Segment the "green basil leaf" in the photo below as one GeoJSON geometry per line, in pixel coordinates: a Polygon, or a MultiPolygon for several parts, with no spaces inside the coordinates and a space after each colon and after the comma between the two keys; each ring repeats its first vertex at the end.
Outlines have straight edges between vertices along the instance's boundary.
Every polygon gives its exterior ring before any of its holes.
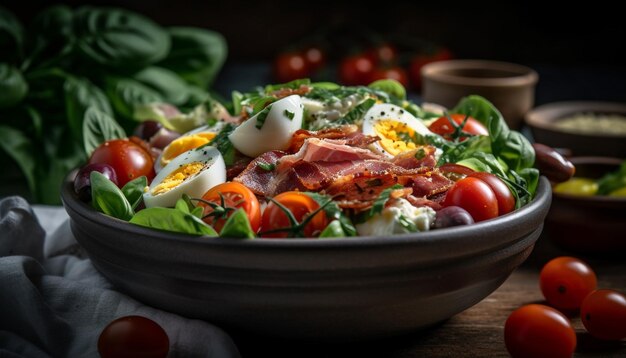
{"type": "Polygon", "coordinates": [[[343,229],[341,222],[338,220],[332,220],[328,225],[322,232],[319,237],[320,238],[332,238],[343,237],[347,236],[343,229]]]}
{"type": "Polygon", "coordinates": [[[492,149],[495,155],[496,155],[500,158],[513,170],[519,171],[523,169],[532,167],[535,160],[535,153],[534,149],[530,143],[520,132],[514,131],[510,131],[507,136],[506,141],[499,143],[492,143],[492,149]]]}
{"type": "Polygon", "coordinates": [[[380,90],[385,92],[401,100],[406,99],[406,90],[402,84],[396,80],[392,79],[382,79],[373,82],[368,85],[369,88],[380,90]]]}
{"type": "Polygon", "coordinates": [[[0,63],[0,109],[14,106],[22,101],[28,92],[28,85],[20,71],[6,63],[0,63]]]}
{"type": "Polygon", "coordinates": [[[240,208],[235,211],[226,221],[220,233],[220,237],[233,238],[251,239],[255,237],[255,234],[251,227],[249,220],[244,210],[245,209],[240,208]]]}
{"type": "Polygon", "coordinates": [[[170,37],[166,31],[150,19],[142,15],[121,8],[105,8],[85,6],[75,11],[74,27],[77,38],[76,45],[80,54],[87,59],[100,65],[125,70],[132,68],[141,68],[157,62],[166,57],[170,49],[170,37]]]}
{"type": "Polygon", "coordinates": [[[96,171],[90,173],[92,201],[92,206],[98,211],[110,216],[126,221],[130,220],[133,216],[134,212],[131,205],[122,192],[115,184],[102,174],[96,171]]]}
{"type": "MultiPolygon", "coordinates": [[[[356,228],[354,226],[351,220],[344,213],[341,209],[336,202],[332,201],[324,207],[325,215],[326,213],[327,218],[336,220],[340,223],[343,234],[343,236],[357,236],[356,228]]],[[[317,193],[311,192],[305,192],[305,194],[309,196],[315,200],[319,205],[325,204],[331,197],[317,193]]]]}
{"type": "Polygon", "coordinates": [[[337,89],[341,87],[339,84],[331,82],[314,82],[309,85],[315,89],[318,89],[333,90],[337,89]]]}
{"type": "Polygon", "coordinates": [[[188,82],[196,85],[202,88],[207,88],[212,84],[217,74],[222,67],[226,59],[227,53],[227,45],[226,41],[222,35],[216,32],[200,28],[180,27],[173,27],[168,30],[171,38],[171,50],[165,59],[159,64],[175,72],[188,82]]]}
{"type": "Polygon", "coordinates": [[[33,36],[29,50],[28,57],[22,65],[22,68],[39,67],[44,67],[70,54],[74,47],[73,36],[73,12],[68,6],[62,5],[55,5],[45,9],[36,16],[29,27],[29,31],[33,36]]]}
{"type": "Polygon", "coordinates": [[[232,143],[227,137],[233,132],[236,127],[233,123],[227,123],[222,129],[208,144],[208,145],[216,147],[221,153],[225,163],[228,166],[233,164],[235,159],[236,153],[235,149],[232,143]]]}
{"type": "Polygon", "coordinates": [[[175,73],[165,68],[155,66],[151,66],[140,71],[133,76],[135,80],[136,80],[147,86],[160,94],[163,99],[167,102],[178,106],[186,103],[191,95],[190,87],[175,73]]]}
{"type": "Polygon", "coordinates": [[[202,218],[204,214],[204,209],[205,208],[197,206],[199,207],[195,207],[191,212],[192,215],[198,218],[202,219],[202,218]]]}
{"type": "Polygon", "coordinates": [[[373,98],[368,98],[363,102],[356,106],[349,112],[345,116],[340,119],[341,123],[345,124],[349,124],[356,123],[362,120],[365,114],[372,107],[373,107],[376,102],[373,98]]]}
{"type": "Polygon", "coordinates": [[[200,219],[191,214],[173,208],[154,207],[144,209],[136,213],[128,222],[137,225],[166,231],[215,237],[217,234],[215,230],[200,219]]]}
{"type": "Polygon", "coordinates": [[[0,146],[15,162],[19,167],[27,181],[29,189],[32,193],[36,193],[35,158],[33,144],[29,138],[21,131],[11,127],[3,125],[0,125],[0,146]]]}
{"type": "Polygon", "coordinates": [[[383,190],[374,202],[372,207],[369,212],[369,217],[371,217],[382,212],[384,208],[386,203],[389,199],[392,191],[404,188],[399,184],[392,185],[393,186],[383,190]]]}
{"type": "Polygon", "coordinates": [[[21,24],[15,15],[4,8],[0,6],[0,61],[7,61],[11,63],[17,63],[21,58],[23,54],[24,40],[24,31],[21,24]]]}
{"type": "Polygon", "coordinates": [[[105,82],[105,90],[114,108],[118,113],[127,118],[133,118],[137,106],[158,102],[164,102],[163,96],[153,89],[146,85],[134,79],[126,78],[108,77],[105,82]]]}
{"type": "Polygon", "coordinates": [[[142,199],[145,187],[148,186],[148,182],[146,176],[142,176],[132,180],[128,182],[123,186],[121,190],[124,195],[130,204],[133,210],[137,208],[142,199]]]}
{"type": "Polygon", "coordinates": [[[83,142],[85,153],[89,156],[94,149],[98,147],[102,143],[110,139],[125,138],[126,136],[125,132],[113,118],[107,114],[96,108],[90,106],[85,113],[83,123],[83,142]]]}
{"type": "Polygon", "coordinates": [[[626,160],[621,163],[621,164],[618,170],[608,173],[603,176],[597,181],[598,187],[597,195],[607,195],[614,191],[626,186],[626,160]]]}
{"type": "Polygon", "coordinates": [[[88,80],[84,78],[77,78],[71,76],[67,78],[63,87],[65,98],[67,120],[70,128],[75,139],[80,142],[83,138],[83,123],[87,109],[91,107],[109,115],[114,115],[111,106],[106,96],[102,90],[94,85],[88,80]]]}

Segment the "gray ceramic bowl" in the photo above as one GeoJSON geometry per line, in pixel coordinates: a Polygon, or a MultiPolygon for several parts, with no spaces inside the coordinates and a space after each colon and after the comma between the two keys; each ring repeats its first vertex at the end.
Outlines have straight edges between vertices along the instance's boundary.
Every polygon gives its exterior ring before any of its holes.
{"type": "Polygon", "coordinates": [[[287,338],[337,341],[370,339],[406,333],[438,323],[476,304],[500,286],[517,266],[527,258],[541,232],[551,199],[550,184],[542,177],[536,198],[522,209],[498,218],[473,225],[391,237],[366,237],[322,240],[310,239],[267,239],[243,240],[196,237],[159,231],[132,225],[96,212],[88,205],[78,200],[68,179],[62,189],[62,200],[71,219],[72,232],[91,258],[95,267],[121,291],[149,305],[190,317],[203,319],[229,330],[287,338]]]}

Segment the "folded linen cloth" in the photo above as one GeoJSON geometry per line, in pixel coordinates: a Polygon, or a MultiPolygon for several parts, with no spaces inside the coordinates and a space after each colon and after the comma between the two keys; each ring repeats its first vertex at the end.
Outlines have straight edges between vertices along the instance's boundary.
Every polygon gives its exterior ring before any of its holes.
{"type": "Polygon", "coordinates": [[[239,352],[230,337],[221,329],[203,321],[189,319],[147,306],[115,290],[112,286],[93,266],[72,236],[67,215],[62,207],[32,207],[21,197],[13,196],[0,200],[0,357],[98,357],[97,342],[101,331],[114,319],[129,315],[138,315],[150,318],[159,324],[167,333],[170,343],[169,357],[240,357],[239,352]]]}

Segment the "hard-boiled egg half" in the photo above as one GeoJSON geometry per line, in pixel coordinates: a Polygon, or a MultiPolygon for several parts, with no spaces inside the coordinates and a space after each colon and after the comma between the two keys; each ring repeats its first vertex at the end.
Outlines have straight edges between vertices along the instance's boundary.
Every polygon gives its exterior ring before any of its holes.
{"type": "Polygon", "coordinates": [[[381,138],[378,142],[374,142],[371,149],[387,156],[392,157],[402,152],[417,149],[420,144],[416,144],[420,136],[424,136],[433,134],[422,122],[407,111],[400,107],[392,104],[384,103],[382,104],[377,104],[370,108],[364,117],[362,128],[363,133],[367,135],[375,135],[381,138]]]}
{"type": "Polygon", "coordinates": [[[155,162],[154,166],[157,173],[175,158],[181,154],[209,143],[223,127],[223,122],[217,122],[217,124],[211,126],[207,125],[199,127],[180,136],[165,147],[155,162]]]}
{"type": "Polygon", "coordinates": [[[250,157],[256,157],[266,152],[273,150],[282,150],[287,149],[294,133],[302,126],[303,108],[301,97],[297,95],[292,95],[272,103],[237,127],[229,136],[229,139],[238,151],[250,157]]]}
{"type": "Polygon", "coordinates": [[[156,176],[153,180],[148,189],[143,195],[144,202],[146,207],[153,207],[157,206],[168,207],[174,206],[177,200],[185,194],[195,198],[199,198],[209,189],[216,185],[226,181],[226,171],[224,161],[220,153],[215,147],[209,146],[204,146],[184,152],[169,162],[156,176]]]}

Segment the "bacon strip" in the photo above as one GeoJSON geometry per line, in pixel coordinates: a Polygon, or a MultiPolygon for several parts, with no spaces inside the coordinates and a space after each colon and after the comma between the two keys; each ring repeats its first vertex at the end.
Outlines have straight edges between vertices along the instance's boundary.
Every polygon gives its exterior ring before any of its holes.
{"type": "Polygon", "coordinates": [[[359,131],[357,125],[345,125],[338,127],[325,129],[317,131],[310,131],[302,129],[295,132],[293,136],[289,147],[288,152],[294,153],[300,150],[306,139],[310,138],[327,139],[341,139],[346,140],[344,144],[353,147],[365,148],[370,144],[380,139],[376,136],[368,136],[359,131]]]}

